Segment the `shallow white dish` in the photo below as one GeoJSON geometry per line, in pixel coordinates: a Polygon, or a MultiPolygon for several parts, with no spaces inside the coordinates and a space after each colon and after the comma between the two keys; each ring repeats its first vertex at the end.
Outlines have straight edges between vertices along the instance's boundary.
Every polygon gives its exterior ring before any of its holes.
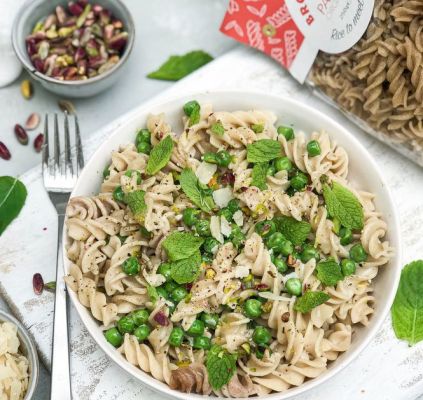
{"type": "MultiPolygon", "coordinates": [[[[355,327],[355,331],[350,349],[344,353],[334,362],[329,364],[328,370],[317,378],[307,381],[300,386],[281,393],[274,393],[260,398],[267,399],[287,399],[304,392],[324,382],[349,364],[369,343],[375,335],[390,309],[397,287],[401,269],[400,264],[401,248],[399,223],[392,197],[379,169],[367,151],[352,134],[340,125],[317,110],[295,101],[282,97],[253,92],[223,91],[215,91],[192,94],[152,104],[140,109],[136,116],[131,117],[114,132],[106,141],[102,143],[86,165],[71,196],[89,196],[97,194],[102,180],[102,172],[105,166],[110,163],[111,152],[122,144],[134,142],[136,131],[145,125],[148,114],[164,112],[169,123],[176,132],[182,131],[181,118],[183,105],[188,101],[195,99],[202,103],[211,103],[214,110],[222,110],[229,111],[255,109],[264,109],[272,111],[278,116],[278,122],[285,125],[293,125],[296,130],[302,130],[307,134],[322,129],[328,132],[331,138],[345,148],[349,156],[349,179],[353,185],[361,189],[371,191],[376,194],[376,206],[389,226],[387,238],[395,249],[395,255],[389,263],[383,267],[374,281],[376,302],[375,311],[368,327],[355,327]]],[[[80,304],[75,293],[70,290],[70,297],[88,331],[104,352],[122,368],[149,388],[168,396],[182,400],[201,399],[202,395],[188,394],[172,390],[165,384],[160,382],[129,363],[105,339],[96,321],[85,307],[80,304]]],[[[65,256],[65,271],[68,271],[69,263],[65,256]]],[[[62,242],[66,243],[66,231],[62,242]]]]}

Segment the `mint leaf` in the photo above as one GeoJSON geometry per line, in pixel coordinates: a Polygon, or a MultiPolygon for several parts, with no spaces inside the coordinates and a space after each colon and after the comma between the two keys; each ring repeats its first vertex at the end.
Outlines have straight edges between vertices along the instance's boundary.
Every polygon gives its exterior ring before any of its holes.
{"type": "Polygon", "coordinates": [[[25,202],[27,195],[27,191],[25,185],[21,181],[16,178],[8,176],[2,176],[0,179],[0,235],[4,232],[7,227],[19,214],[25,202]]]}
{"type": "Polygon", "coordinates": [[[153,304],[159,299],[159,296],[155,287],[150,285],[148,286],[147,287],[147,293],[150,299],[153,304]]]}
{"type": "Polygon", "coordinates": [[[148,74],[147,77],[152,79],[176,81],[186,76],[192,72],[213,60],[213,57],[207,53],[201,50],[198,50],[187,53],[184,55],[178,55],[172,56],[157,70],[148,74]]]}
{"type": "Polygon", "coordinates": [[[219,136],[223,136],[225,132],[225,130],[222,123],[221,122],[217,122],[213,124],[212,124],[211,128],[210,128],[213,133],[219,136]]]}
{"type": "Polygon", "coordinates": [[[251,186],[255,186],[261,190],[263,190],[267,189],[266,178],[267,174],[268,164],[266,163],[258,163],[254,165],[252,172],[252,179],[251,186]]]}
{"type": "Polygon", "coordinates": [[[205,194],[201,187],[200,187],[198,179],[193,171],[189,168],[185,168],[182,172],[179,180],[183,191],[191,201],[204,211],[210,213],[215,206],[212,196],[205,194]]]}
{"type": "Polygon", "coordinates": [[[214,390],[219,390],[223,386],[228,383],[236,371],[236,357],[224,350],[221,346],[213,345],[211,349],[208,352],[206,358],[206,366],[208,374],[209,382],[214,390]]]}
{"type": "Polygon", "coordinates": [[[326,293],[319,291],[306,291],[301,297],[297,298],[296,303],[295,301],[294,309],[302,313],[308,313],[314,308],[324,303],[331,297],[326,293]]]}
{"type": "Polygon", "coordinates": [[[282,155],[282,151],[280,143],[278,141],[269,139],[262,139],[257,141],[256,141],[251,144],[247,145],[247,161],[254,163],[262,163],[270,161],[282,155]]]}
{"type": "Polygon", "coordinates": [[[154,175],[159,171],[166,166],[170,159],[174,145],[173,141],[170,135],[168,135],[155,146],[152,150],[149,157],[146,169],[146,172],[150,175],[154,175]]]}
{"type": "Polygon", "coordinates": [[[363,228],[364,220],[364,215],[362,206],[356,196],[352,192],[345,188],[337,182],[333,182],[332,188],[326,184],[323,187],[323,195],[329,215],[333,218],[337,218],[344,227],[355,230],[360,230],[363,228]]]}
{"type": "Polygon", "coordinates": [[[299,221],[291,217],[284,216],[274,217],[274,221],[277,226],[277,230],[281,232],[285,237],[295,245],[301,245],[307,238],[311,230],[311,225],[305,221],[299,221]]]}
{"type": "Polygon", "coordinates": [[[136,221],[140,224],[144,223],[144,218],[147,207],[144,199],[145,195],[145,191],[141,190],[136,190],[125,194],[124,201],[129,207],[133,214],[136,221]]]}
{"type": "Polygon", "coordinates": [[[184,284],[193,282],[200,274],[202,260],[200,251],[196,250],[194,253],[187,258],[181,259],[172,263],[171,264],[171,278],[179,284],[184,284]]]}
{"type": "Polygon", "coordinates": [[[418,260],[406,265],[402,271],[399,285],[391,311],[393,328],[398,339],[406,340],[411,346],[423,340],[423,260],[418,260]]]}
{"type": "Polygon", "coordinates": [[[316,269],[317,273],[317,277],[324,285],[329,286],[333,286],[339,281],[343,280],[343,276],[342,271],[340,266],[337,262],[332,259],[327,259],[318,263],[316,269]]]}
{"type": "Polygon", "coordinates": [[[198,250],[204,242],[203,238],[192,235],[194,234],[188,233],[175,231],[168,236],[166,238],[162,243],[162,247],[166,250],[168,256],[171,261],[176,261],[182,259],[188,258],[198,250]]]}

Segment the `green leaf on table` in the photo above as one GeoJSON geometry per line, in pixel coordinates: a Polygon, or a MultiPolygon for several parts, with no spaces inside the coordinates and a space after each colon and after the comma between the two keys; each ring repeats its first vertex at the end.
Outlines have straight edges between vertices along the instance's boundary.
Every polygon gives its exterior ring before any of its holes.
{"type": "Polygon", "coordinates": [[[200,186],[198,179],[194,172],[190,168],[185,168],[182,172],[180,176],[180,181],[181,187],[183,191],[191,201],[205,212],[210,213],[215,206],[212,196],[204,192],[204,191],[200,186]]]}
{"type": "Polygon", "coordinates": [[[352,192],[336,182],[332,182],[332,189],[327,183],[323,187],[323,195],[329,215],[333,218],[337,218],[344,227],[355,230],[360,230],[363,228],[364,220],[364,214],[362,205],[357,198],[352,192]]]}
{"type": "Polygon", "coordinates": [[[269,166],[268,163],[259,163],[255,164],[252,170],[252,177],[251,186],[255,186],[261,190],[266,190],[267,188],[266,180],[267,174],[267,170],[269,166]]]}
{"type": "Polygon", "coordinates": [[[155,71],[148,74],[147,77],[152,79],[176,81],[186,76],[214,59],[213,57],[207,53],[201,50],[192,51],[183,55],[176,55],[171,57],[155,71]]]}
{"type": "Polygon", "coordinates": [[[144,223],[144,218],[147,208],[144,198],[145,196],[145,191],[141,190],[136,190],[125,194],[124,201],[129,207],[134,216],[135,220],[140,224],[144,223]]]}
{"type": "Polygon", "coordinates": [[[303,295],[296,300],[294,307],[295,310],[302,313],[308,313],[314,308],[324,303],[330,299],[330,297],[327,293],[319,291],[306,291],[303,295]]]}
{"type": "Polygon", "coordinates": [[[168,135],[157,144],[153,148],[150,154],[146,168],[146,172],[150,175],[154,175],[159,171],[166,166],[170,159],[174,145],[173,141],[170,135],[168,135]]]}
{"type": "Polygon", "coordinates": [[[199,275],[201,270],[201,264],[202,260],[200,251],[196,250],[193,254],[188,257],[171,263],[171,278],[179,284],[184,284],[193,282],[199,275]]]}
{"type": "Polygon", "coordinates": [[[247,161],[254,163],[263,163],[268,162],[282,155],[282,150],[280,142],[270,139],[262,139],[247,145],[247,161]]]}
{"type": "Polygon", "coordinates": [[[8,176],[1,176],[0,179],[0,235],[4,232],[7,227],[19,214],[25,202],[27,195],[27,191],[25,185],[21,181],[16,178],[8,176]]]}
{"type": "Polygon", "coordinates": [[[304,221],[299,221],[291,217],[285,216],[274,217],[274,221],[277,226],[277,230],[281,232],[285,237],[295,245],[301,245],[307,238],[311,230],[311,226],[308,222],[304,221]]]}
{"type": "Polygon", "coordinates": [[[344,279],[340,265],[334,260],[329,258],[329,259],[322,261],[318,262],[316,269],[317,273],[317,277],[324,285],[329,286],[333,286],[339,281],[344,279]]]}
{"type": "Polygon", "coordinates": [[[398,339],[406,340],[411,346],[423,340],[423,260],[418,260],[406,265],[402,271],[399,285],[391,311],[393,328],[398,339]]]}
{"type": "Polygon", "coordinates": [[[194,254],[201,246],[205,240],[203,238],[195,236],[191,233],[175,231],[166,237],[166,238],[162,243],[162,247],[165,249],[168,256],[171,261],[175,261],[187,258],[194,254]]]}
{"type": "Polygon", "coordinates": [[[214,390],[219,390],[223,386],[228,383],[236,371],[236,356],[231,354],[218,345],[213,345],[211,349],[208,352],[206,358],[206,366],[208,374],[209,382],[214,390]]]}

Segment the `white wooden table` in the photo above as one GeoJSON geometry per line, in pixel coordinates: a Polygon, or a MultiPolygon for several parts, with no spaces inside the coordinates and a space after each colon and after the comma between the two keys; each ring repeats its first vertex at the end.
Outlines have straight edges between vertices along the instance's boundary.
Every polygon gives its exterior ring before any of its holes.
{"type": "MultiPolygon", "coordinates": [[[[272,61],[250,49],[241,48],[232,51],[175,85],[159,97],[163,97],[215,88],[230,88],[258,90],[278,94],[284,94],[312,105],[343,124],[361,140],[382,168],[386,179],[390,184],[396,201],[401,222],[404,248],[404,263],[423,257],[423,170],[396,153],[391,149],[365,134],[346,120],[341,113],[311,96],[309,92],[298,85],[272,61]]],[[[40,271],[46,281],[53,280],[56,243],[56,218],[42,187],[39,167],[25,173],[22,178],[27,186],[29,194],[26,205],[18,218],[0,239],[0,290],[18,317],[20,317],[36,339],[41,357],[48,367],[50,353],[53,295],[46,293],[37,298],[32,291],[32,274],[40,271]]],[[[326,399],[413,400],[423,393],[423,342],[411,348],[395,338],[389,317],[371,344],[352,364],[327,383],[297,398],[297,400],[326,399]]],[[[163,399],[160,395],[151,392],[110,362],[93,341],[72,308],[71,312],[72,376],[74,398],[84,400],[140,399],[148,397],[152,400],[163,399]]],[[[85,151],[88,156],[100,141],[108,135],[120,122],[115,121],[92,136],[85,144],[85,151]]]]}

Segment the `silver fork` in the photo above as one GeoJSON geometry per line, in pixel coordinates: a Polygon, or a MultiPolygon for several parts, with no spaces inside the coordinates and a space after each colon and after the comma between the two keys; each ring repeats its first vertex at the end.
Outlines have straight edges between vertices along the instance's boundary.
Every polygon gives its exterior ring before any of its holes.
{"type": "Polygon", "coordinates": [[[58,214],[58,237],[56,271],[56,285],[54,314],[51,381],[51,400],[72,400],[71,392],[68,335],[67,296],[64,280],[64,268],[62,258],[62,233],[64,222],[66,206],[80,171],[83,167],[84,163],[78,120],[74,115],[75,154],[72,155],[68,116],[65,112],[64,121],[64,149],[63,154],[61,151],[58,116],[54,113],[53,136],[53,156],[49,146],[49,118],[47,113],[45,117],[44,138],[42,161],[43,182],[50,199],[58,214]]]}

